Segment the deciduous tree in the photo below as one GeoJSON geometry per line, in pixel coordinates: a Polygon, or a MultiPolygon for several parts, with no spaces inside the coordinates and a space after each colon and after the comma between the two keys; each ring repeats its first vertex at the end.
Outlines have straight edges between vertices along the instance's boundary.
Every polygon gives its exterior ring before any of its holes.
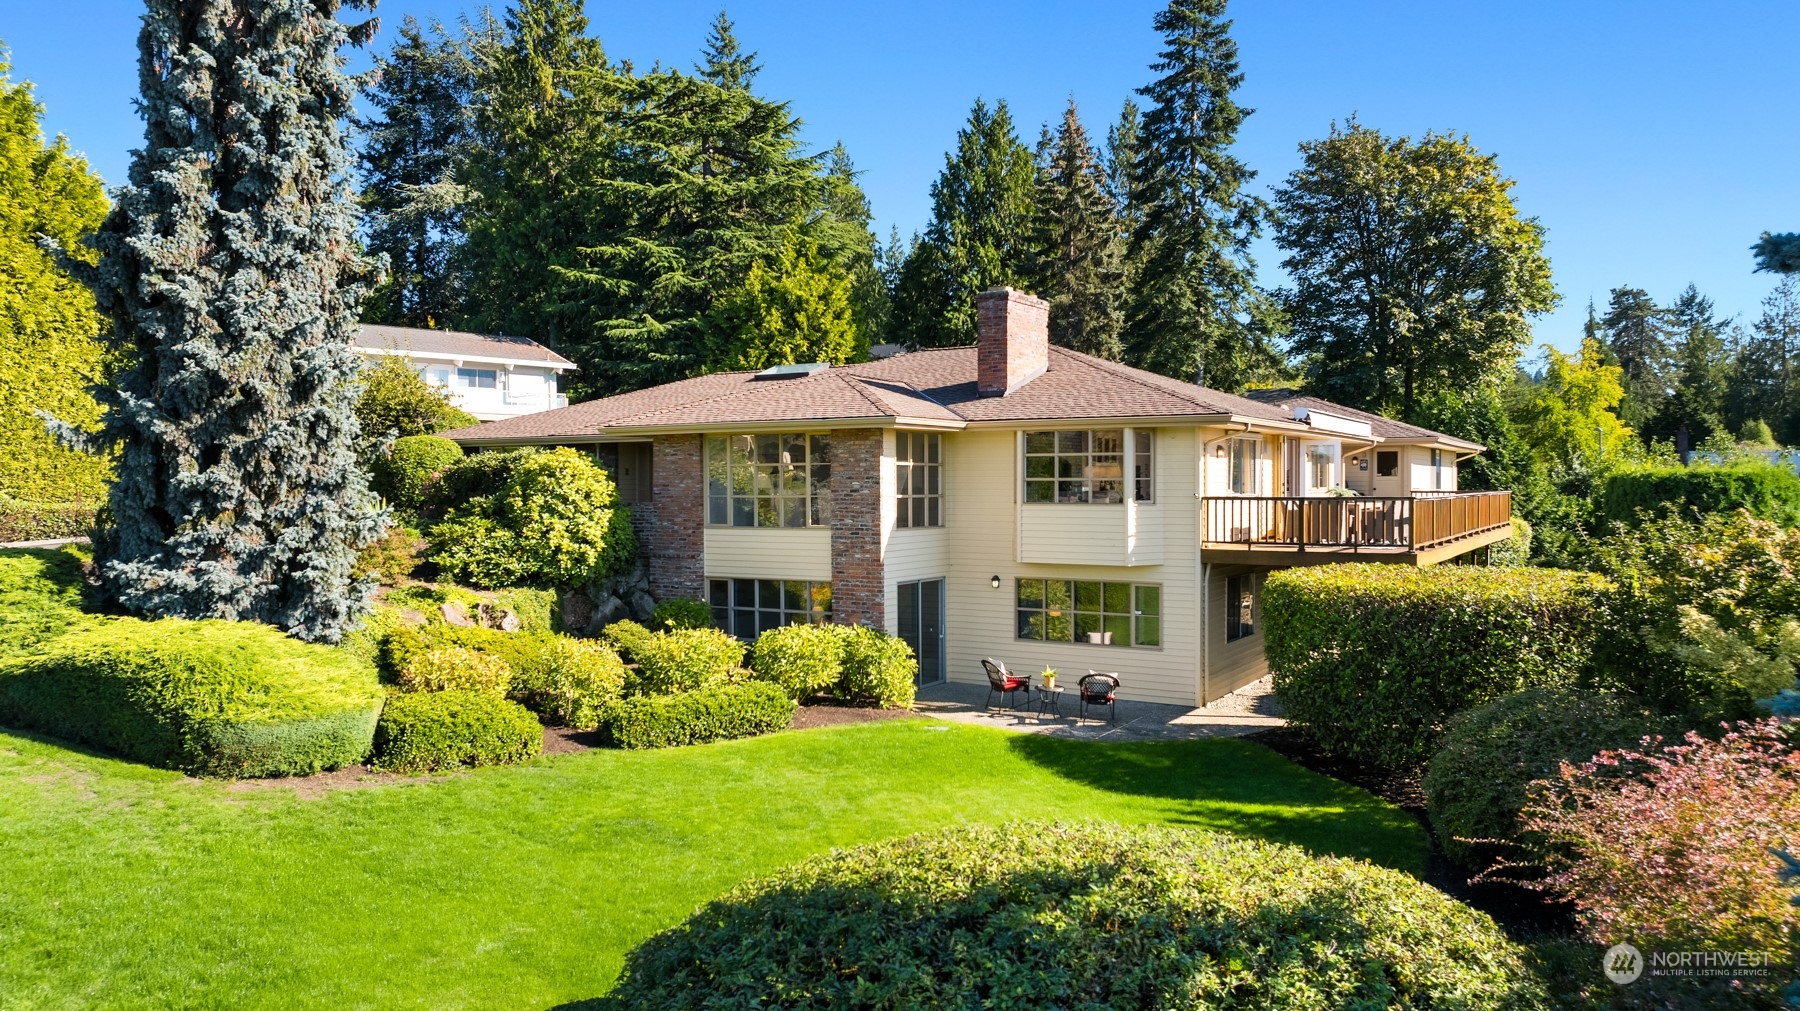
{"type": "Polygon", "coordinates": [[[111,599],[134,614],[259,620],[314,640],[336,640],[366,606],[367,587],[350,576],[358,549],[379,536],[385,523],[354,454],[359,431],[353,410],[360,359],[351,344],[371,264],[356,251],[357,210],[347,182],[351,159],[342,124],[355,92],[339,61],[343,44],[366,42],[373,24],[341,24],[337,0],[149,0],[138,38],[145,140],[96,242],[101,257],[90,281],[126,365],[104,400],[107,415],[97,441],[118,451],[118,477],[109,496],[114,526],[95,545],[98,574],[111,599]]]}
{"type": "Polygon", "coordinates": [[[1427,133],[1422,139],[1390,138],[1353,120],[1324,139],[1301,144],[1303,163],[1276,192],[1277,240],[1295,285],[1288,300],[1293,350],[1303,356],[1308,385],[1329,399],[1409,416],[1421,399],[1437,392],[1466,390],[1511,368],[1531,338],[1529,316],[1549,310],[1556,302],[1539,224],[1519,214],[1495,156],[1479,152],[1465,137],[1427,133]]]}

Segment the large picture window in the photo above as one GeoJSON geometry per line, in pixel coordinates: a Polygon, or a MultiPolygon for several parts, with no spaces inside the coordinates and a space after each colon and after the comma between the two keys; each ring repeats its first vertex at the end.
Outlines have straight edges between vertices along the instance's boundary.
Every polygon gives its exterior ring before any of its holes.
{"type": "Polygon", "coordinates": [[[706,442],[707,496],[707,522],[711,525],[749,527],[799,527],[830,524],[830,465],[828,436],[815,434],[782,433],[707,437],[706,442]]]}
{"type": "Polygon", "coordinates": [[[1020,579],[1016,581],[1017,637],[1021,639],[1113,645],[1160,646],[1160,585],[1074,580],[1020,579]]]}
{"type": "Polygon", "coordinates": [[[791,624],[827,623],[831,615],[831,585],[827,582],[757,579],[710,579],[708,588],[715,625],[740,639],[751,640],[764,631],[791,624]]]}
{"type": "Polygon", "coordinates": [[[935,527],[943,525],[941,475],[941,436],[936,433],[898,431],[895,436],[896,525],[900,527],[935,527]]]}
{"type": "Polygon", "coordinates": [[[1066,503],[1121,504],[1129,493],[1139,502],[1152,502],[1152,437],[1149,431],[1134,432],[1134,441],[1141,441],[1144,448],[1133,453],[1132,479],[1128,484],[1125,471],[1125,429],[1025,432],[1025,502],[1030,503],[1066,503]]]}

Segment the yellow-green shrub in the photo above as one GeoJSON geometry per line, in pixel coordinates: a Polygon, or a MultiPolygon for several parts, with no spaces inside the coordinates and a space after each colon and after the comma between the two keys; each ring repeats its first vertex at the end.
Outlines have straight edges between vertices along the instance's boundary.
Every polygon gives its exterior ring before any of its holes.
{"type": "Polygon", "coordinates": [[[602,643],[554,635],[528,660],[516,669],[510,696],[547,720],[581,730],[591,730],[597,726],[605,709],[619,699],[625,684],[627,672],[624,664],[613,650],[602,643]]]}
{"type": "Polygon", "coordinates": [[[864,626],[836,626],[842,649],[841,677],[835,694],[840,698],[889,708],[898,707],[910,708],[916,692],[917,662],[911,649],[904,640],[864,626]]]}
{"type": "Polygon", "coordinates": [[[466,648],[450,647],[428,649],[413,655],[399,672],[398,684],[407,692],[470,691],[504,697],[512,684],[513,668],[501,658],[466,648]]]}
{"type": "Polygon", "coordinates": [[[616,747],[634,749],[677,746],[758,735],[788,728],[797,706],[778,685],[758,680],[733,684],[716,684],[705,688],[671,694],[630,698],[606,709],[600,723],[600,731],[608,743],[616,747]]]}
{"type": "Polygon", "coordinates": [[[376,732],[374,769],[418,773],[468,766],[507,764],[524,761],[541,753],[543,728],[528,710],[514,702],[482,692],[447,691],[396,695],[386,705],[376,732]]]}
{"type": "Polygon", "coordinates": [[[835,627],[822,625],[796,624],[769,629],[760,634],[752,647],[749,667],[756,679],[779,685],[791,698],[800,699],[836,685],[843,676],[844,638],[835,627]]]}
{"type": "Polygon", "coordinates": [[[729,680],[743,660],[746,647],[736,639],[719,629],[689,629],[654,633],[632,646],[632,655],[638,666],[635,688],[641,694],[656,695],[698,690],[721,684],[729,680]]]}

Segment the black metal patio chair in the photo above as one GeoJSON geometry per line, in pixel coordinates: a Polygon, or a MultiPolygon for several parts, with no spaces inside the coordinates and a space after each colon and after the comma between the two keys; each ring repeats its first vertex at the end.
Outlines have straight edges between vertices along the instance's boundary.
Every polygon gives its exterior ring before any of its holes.
{"type": "Polygon", "coordinates": [[[1117,673],[1102,673],[1090,670],[1088,674],[1081,677],[1078,683],[1079,707],[1080,719],[1086,719],[1088,708],[1109,707],[1110,722],[1116,723],[1117,713],[1117,691],[1121,683],[1117,673]]]}
{"type": "Polygon", "coordinates": [[[1016,693],[1024,691],[1029,706],[1032,690],[1029,677],[1021,677],[1010,672],[1000,660],[990,657],[981,661],[989,682],[989,693],[983,709],[991,708],[993,698],[998,693],[1006,703],[1008,708],[1016,708],[1016,693]],[[1007,701],[1009,694],[1013,698],[1007,701]]]}

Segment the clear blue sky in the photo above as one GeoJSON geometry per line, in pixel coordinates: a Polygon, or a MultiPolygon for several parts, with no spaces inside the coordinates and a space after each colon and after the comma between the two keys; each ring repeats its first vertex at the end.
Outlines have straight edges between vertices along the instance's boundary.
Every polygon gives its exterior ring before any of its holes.
{"type": "MultiPolygon", "coordinates": [[[[1538,340],[1572,347],[1590,298],[1602,305],[1610,287],[1631,283],[1667,302],[1692,280],[1726,312],[1752,320],[1773,279],[1752,273],[1748,247],[1763,229],[1800,230],[1800,118],[1793,72],[1800,35],[1800,4],[1774,0],[1702,5],[1655,2],[1239,0],[1231,7],[1247,79],[1240,100],[1254,109],[1236,148],[1266,190],[1297,165],[1296,145],[1351,114],[1388,133],[1464,130],[1518,181],[1517,203],[1545,225],[1561,308],[1536,322],[1538,340]]],[[[927,190],[974,96],[1008,99],[1029,143],[1072,95],[1094,133],[1102,134],[1130,90],[1146,82],[1157,47],[1151,2],[889,2],[735,0],[728,6],[744,44],[762,54],[761,94],[791,101],[811,144],[845,141],[863,176],[882,233],[920,229],[929,214],[927,190]]],[[[0,38],[13,50],[14,78],[35,81],[51,132],[64,132],[111,184],[120,181],[142,130],[132,110],[138,4],[124,0],[0,0],[0,38]]],[[[594,30],[614,58],[688,66],[694,61],[719,0],[589,1],[594,30]]],[[[445,0],[386,0],[377,13],[391,26],[406,14],[450,20],[477,5],[445,0]]],[[[1263,282],[1279,283],[1278,250],[1265,240],[1257,251],[1263,282]]]]}

